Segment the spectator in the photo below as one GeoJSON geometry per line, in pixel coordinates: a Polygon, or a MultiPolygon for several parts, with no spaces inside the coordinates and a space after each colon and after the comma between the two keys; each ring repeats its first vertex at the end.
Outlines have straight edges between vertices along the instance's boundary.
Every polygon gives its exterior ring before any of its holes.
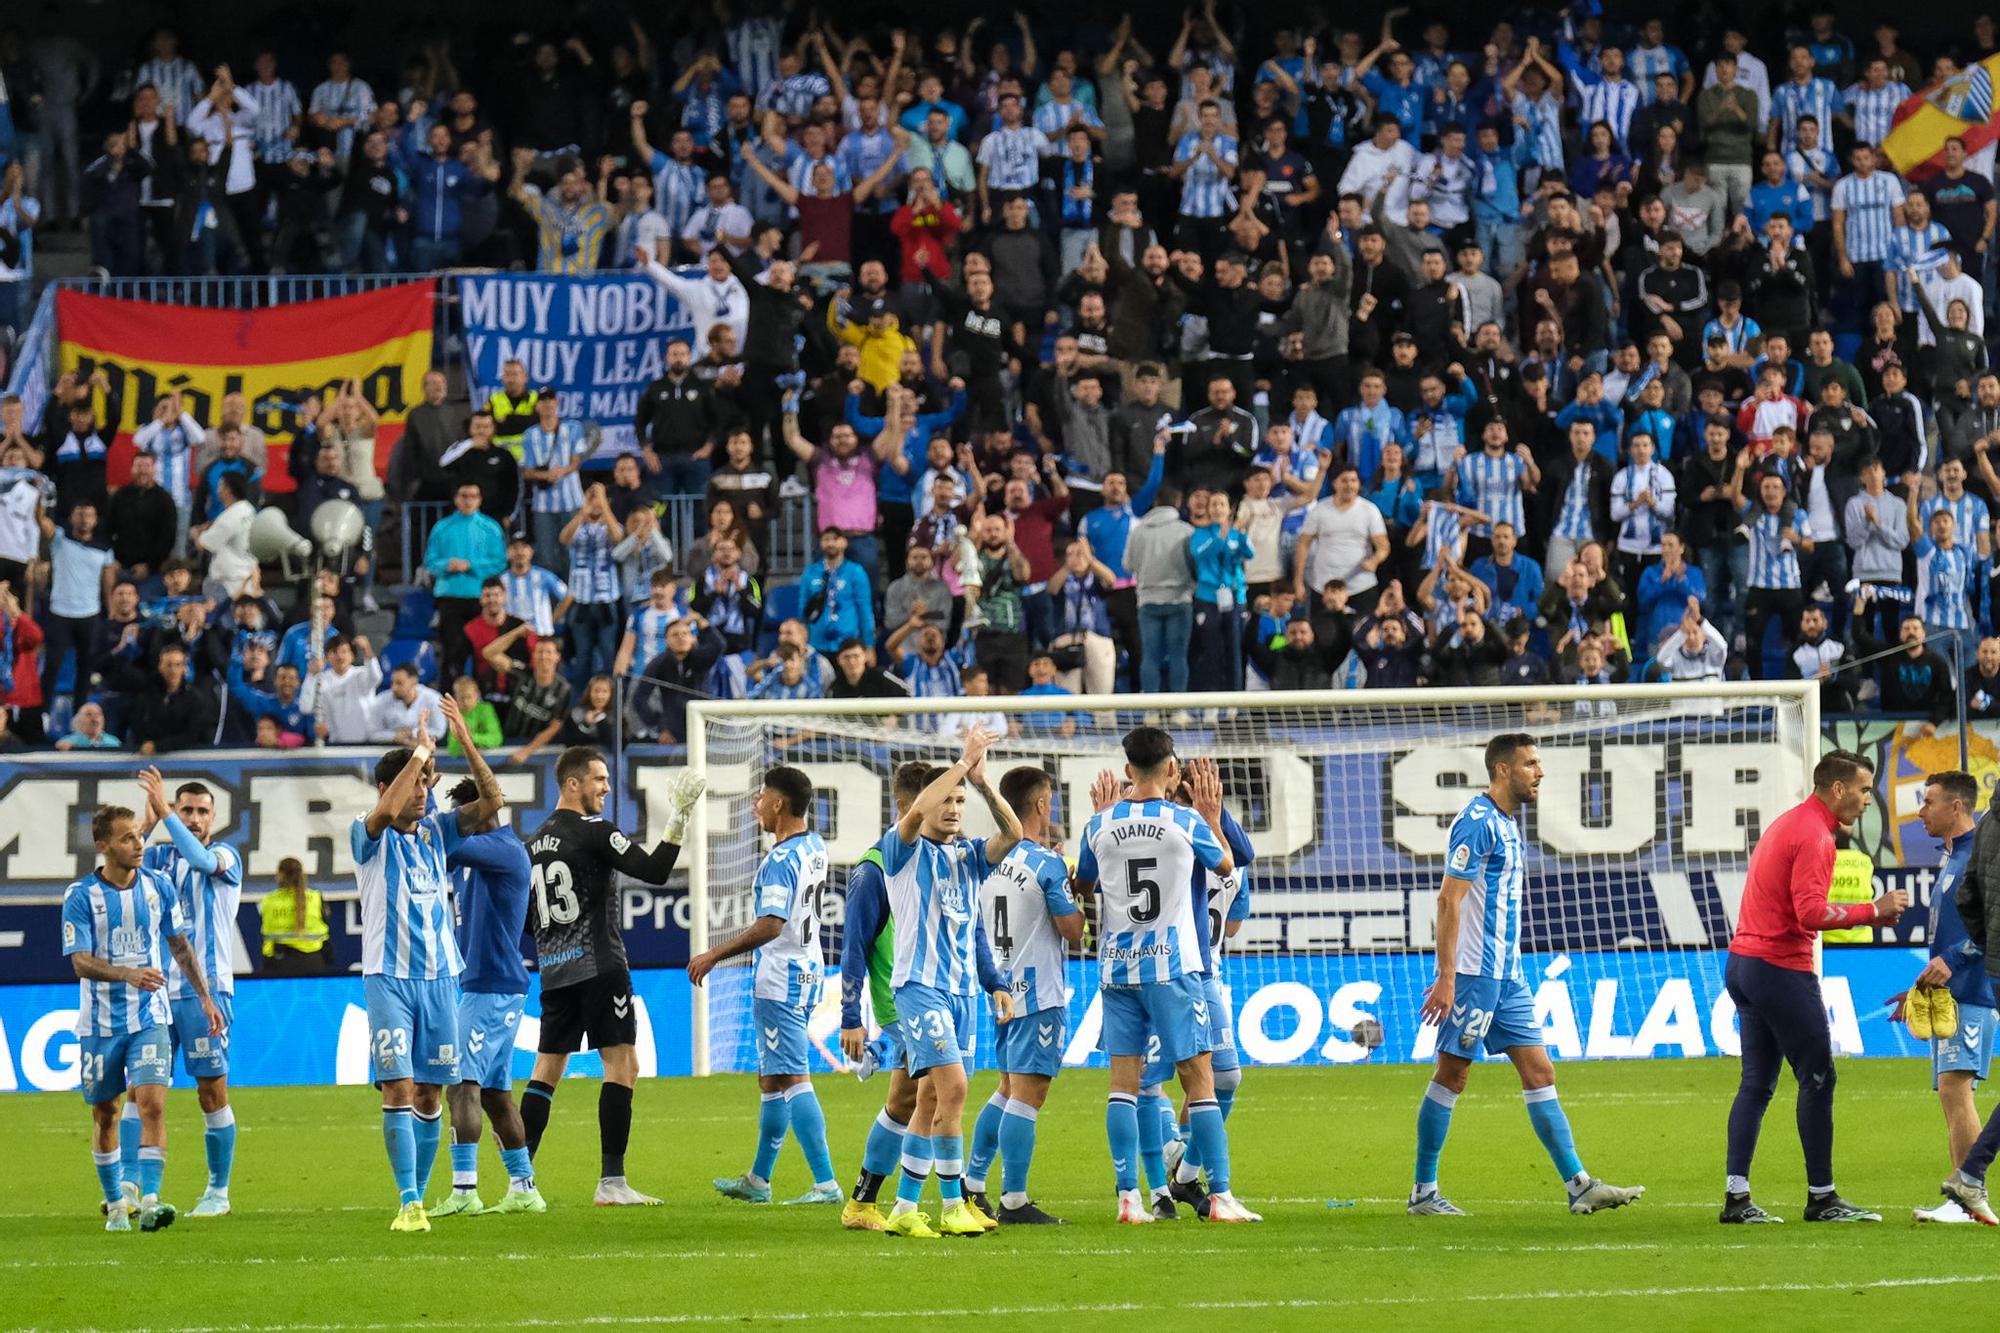
{"type": "Polygon", "coordinates": [[[611,509],[609,497],[602,483],[593,483],[583,497],[583,505],[570,518],[559,534],[560,544],[568,550],[570,575],[568,583],[573,603],[567,620],[573,646],[572,679],[580,681],[613,665],[621,604],[615,548],[626,537],[611,509]]]}
{"type": "Polygon", "coordinates": [[[1048,644],[1068,692],[1095,695],[1111,694],[1116,670],[1117,649],[1109,601],[1116,580],[1109,568],[1094,555],[1087,539],[1079,538],[1067,545],[1064,564],[1048,580],[1048,593],[1055,604],[1054,633],[1048,644]]]}
{"type": "Polygon", "coordinates": [[[1966,668],[1962,688],[1968,714],[1971,718],[1990,719],[2000,715],[2000,637],[1989,636],[1979,640],[1972,665],[1966,668]]]}
{"type": "MultiPolygon", "coordinates": [[[[762,700],[794,700],[822,698],[819,674],[808,669],[807,651],[796,644],[780,642],[775,651],[776,668],[767,670],[752,688],[751,697],[762,700]]],[[[778,737],[773,744],[789,744],[811,733],[799,733],[789,737],[778,737]]],[[[814,661],[824,661],[814,654],[814,661]]]]}
{"type": "Polygon", "coordinates": [[[513,453],[498,445],[494,413],[482,408],[470,414],[468,437],[446,451],[440,461],[443,468],[457,483],[455,493],[461,494],[467,485],[478,487],[480,510],[498,524],[511,522],[519,496],[519,467],[513,453]]]}
{"type": "Polygon", "coordinates": [[[258,562],[249,549],[250,529],[257,513],[246,494],[247,482],[237,473],[227,472],[220,475],[216,489],[223,507],[214,520],[203,526],[197,535],[197,545],[210,555],[210,571],[204,591],[220,600],[233,601],[258,575],[258,562]]]}
{"type": "Polygon", "coordinates": [[[521,743],[508,757],[509,763],[522,764],[542,748],[554,742],[563,730],[573,696],[570,684],[561,674],[561,647],[553,638],[538,639],[531,655],[531,665],[525,679],[519,681],[510,696],[504,727],[505,739],[521,743]]]}
{"type": "Polygon", "coordinates": [[[937,573],[935,552],[928,546],[914,543],[907,553],[904,574],[889,584],[885,592],[883,622],[894,627],[915,622],[947,629],[955,619],[955,599],[944,579],[937,573]]]}
{"type": "Polygon", "coordinates": [[[1503,623],[1517,616],[1532,619],[1544,589],[1544,578],[1541,564],[1519,550],[1516,524],[1502,520],[1491,524],[1491,551],[1471,563],[1469,573],[1487,585],[1492,594],[1496,618],[1503,623]]]}
{"type": "Polygon", "coordinates": [[[655,510],[643,505],[632,509],[626,520],[625,538],[613,547],[612,554],[618,565],[619,582],[624,591],[624,606],[628,609],[647,601],[652,579],[660,573],[668,572],[673,562],[673,549],[660,529],[655,510]]]}
{"type": "Polygon", "coordinates": [[[281,859],[277,868],[277,888],[264,896],[259,905],[262,971],[271,976],[318,976],[328,971],[330,931],[322,895],[307,884],[302,862],[293,856],[281,859]]]}
{"type": "Polygon", "coordinates": [[[846,559],[848,539],[840,529],[828,527],[820,532],[821,559],[808,566],[800,579],[803,617],[810,629],[811,645],[821,651],[830,651],[848,639],[857,638],[867,645],[876,639],[870,580],[867,571],[846,559]]]}
{"type": "Polygon", "coordinates": [[[693,614],[705,622],[708,629],[721,636],[728,654],[744,653],[753,646],[761,629],[763,613],[762,589],[743,564],[738,539],[710,528],[710,561],[693,571],[690,604],[693,614]]]}
{"type": "Polygon", "coordinates": [[[453,489],[442,461],[452,444],[466,436],[469,424],[463,406],[447,402],[448,382],[441,371],[426,371],[422,381],[423,401],[408,412],[403,435],[390,462],[391,487],[399,500],[437,502],[450,500],[453,489]]]}
{"type": "MultiPolygon", "coordinates": [[[[505,535],[500,523],[482,511],[480,484],[468,481],[455,487],[453,512],[433,526],[425,545],[424,564],[432,577],[438,613],[438,635],[445,663],[463,663],[469,652],[464,637],[465,624],[478,614],[480,594],[486,580],[499,575],[506,565],[505,535]]],[[[489,429],[492,416],[484,415],[489,429]]]]}
{"type": "Polygon", "coordinates": [[[978,617],[975,639],[977,659],[988,668],[989,682],[998,694],[1015,694],[1024,686],[1029,639],[1024,590],[1032,579],[1029,560],[1015,540],[1015,521],[1006,515],[990,514],[980,521],[973,565],[977,575],[978,617]]]}
{"type": "Polygon", "coordinates": [[[268,718],[276,724],[280,745],[288,748],[301,745],[315,732],[315,721],[302,706],[299,669],[288,664],[266,670],[269,653],[258,644],[230,662],[227,672],[227,711],[223,720],[225,731],[235,732],[240,729],[232,724],[239,716],[249,721],[248,731],[252,739],[262,722],[268,718]],[[258,677],[269,675],[270,689],[251,679],[253,670],[258,677]]]}
{"type": "Polygon", "coordinates": [[[578,472],[595,447],[580,423],[562,418],[560,398],[552,387],[540,390],[535,406],[536,422],[523,433],[521,479],[530,485],[530,527],[536,561],[550,569],[558,564],[566,520],[584,507],[583,487],[578,472]]]}
{"type": "Polygon", "coordinates": [[[1549,534],[1544,568],[1564,569],[1586,543],[1601,540],[1611,532],[1610,496],[1614,470],[1605,453],[1597,448],[1597,429],[1590,420],[1575,420],[1567,425],[1568,453],[1552,460],[1545,471],[1546,481],[1538,493],[1549,497],[1544,519],[1549,534]]]}
{"type": "Polygon", "coordinates": [[[1180,516],[1180,492],[1165,485],[1156,492],[1154,506],[1132,529],[1125,550],[1125,563],[1134,578],[1142,652],[1140,691],[1179,693],[1188,687],[1188,649],[1193,627],[1194,564],[1188,548],[1194,529],[1180,516]]]}
{"type": "Polygon", "coordinates": [[[300,709],[314,717],[318,739],[336,745],[359,745],[375,739],[371,704],[382,684],[381,660],[371,656],[367,638],[337,635],[325,643],[322,657],[314,657],[302,682],[300,709]]]}
{"type": "Polygon", "coordinates": [[[1332,479],[1332,495],[1314,504],[1300,532],[1294,558],[1294,594],[1301,599],[1324,588],[1329,581],[1339,579],[1356,613],[1367,614],[1379,596],[1377,572],[1391,552],[1381,512],[1360,496],[1360,473],[1351,465],[1337,468],[1332,479]]]}
{"type": "Polygon", "coordinates": [[[1468,604],[1457,607],[1454,613],[1454,626],[1449,634],[1442,633],[1435,654],[1435,666],[1438,683],[1448,686],[1493,686],[1501,683],[1501,671],[1509,656],[1505,642],[1494,632],[1475,606],[1468,604]]]}
{"type": "Polygon", "coordinates": [[[1411,688],[1420,684],[1419,671],[1423,654],[1423,642],[1420,634],[1413,634],[1402,617],[1374,621],[1361,635],[1357,650],[1367,674],[1366,683],[1370,688],[1411,688]]]}
{"type": "MultiPolygon", "coordinates": [[[[518,639],[523,639],[530,655],[538,638],[524,621],[507,613],[505,583],[499,576],[490,576],[482,585],[478,602],[479,612],[463,629],[469,651],[470,671],[484,695],[505,701],[510,689],[510,673],[516,669],[506,650],[518,639]]],[[[459,662],[442,663],[443,670],[456,673],[463,667],[459,662]]]]}
{"type": "MultiPolygon", "coordinates": [[[[1815,679],[1819,682],[1822,708],[1829,712],[1852,712],[1855,707],[1858,682],[1857,673],[1849,668],[1847,646],[1830,635],[1825,611],[1816,604],[1808,604],[1801,614],[1799,640],[1793,651],[1791,661],[1799,679],[1815,679]]],[[[1857,618],[1863,615],[1863,600],[1857,596],[1854,611],[1857,618]]]]}
{"type": "MultiPolygon", "coordinates": [[[[1902,651],[1875,663],[1879,708],[1886,714],[1917,715],[1923,719],[1917,730],[1925,738],[1935,734],[1937,726],[1955,712],[1955,679],[1946,660],[1926,643],[1923,621],[1911,614],[1899,623],[1899,641],[1902,651]]],[[[1884,652],[1886,647],[1867,630],[1864,616],[1857,610],[1852,622],[1852,650],[1858,659],[1884,652]]]]}
{"type": "MultiPolygon", "coordinates": [[[[94,701],[86,701],[76,709],[69,733],[57,740],[54,747],[58,751],[109,749],[123,748],[120,739],[107,731],[105,714],[101,706],[94,701]]],[[[0,712],[0,720],[4,720],[5,714],[0,712]]]]}
{"type": "Polygon", "coordinates": [[[1218,375],[1206,384],[1207,406],[1189,417],[1181,441],[1178,463],[1170,470],[1180,488],[1190,492],[1199,487],[1229,491],[1238,484],[1260,441],[1256,417],[1237,405],[1237,387],[1231,379],[1218,375]]]}
{"type": "Polygon", "coordinates": [[[1680,611],[1691,601],[1699,604],[1705,602],[1707,589],[1703,571],[1687,563],[1685,542],[1678,532],[1669,531],[1661,536],[1658,562],[1646,566],[1636,581],[1638,645],[1648,649],[1657,647],[1678,621],[1680,611]]]}
{"type": "Polygon", "coordinates": [[[88,653],[115,577],[115,556],[96,542],[96,507],[82,502],[70,509],[68,533],[60,531],[46,513],[36,512],[41,532],[51,547],[48,564],[50,591],[44,622],[40,688],[42,699],[53,708],[57,701],[58,676],[73,653],[76,665],[68,701],[73,710],[88,688],[88,653]]]}
{"type": "Polygon", "coordinates": [[[1621,584],[1636,589],[1642,569],[1650,568],[1661,554],[1662,543],[1674,519],[1676,490],[1673,472],[1653,460],[1654,438],[1644,432],[1634,432],[1627,442],[1628,464],[1613,477],[1609,501],[1610,517],[1617,526],[1618,571],[1621,584]]]}
{"type": "Polygon", "coordinates": [[[613,675],[623,678],[667,651],[667,631],[671,624],[685,616],[686,610],[677,603],[677,584],[671,572],[661,568],[650,577],[647,603],[631,612],[614,661],[613,675]]]}
{"type": "MultiPolygon", "coordinates": [[[[500,747],[504,738],[498,714],[491,702],[482,696],[479,685],[472,677],[460,675],[452,684],[453,697],[464,716],[475,744],[482,752],[500,747]]],[[[448,741],[448,753],[463,758],[463,751],[454,734],[448,741]]]]}
{"type": "Polygon", "coordinates": [[[439,692],[421,683],[416,667],[404,662],[392,669],[388,691],[371,696],[369,741],[404,746],[427,744],[434,747],[445,735],[446,727],[439,692]]]}
{"type": "Polygon", "coordinates": [[[1703,617],[1698,598],[1691,596],[1679,606],[1683,614],[1676,626],[1659,641],[1654,660],[1666,680],[1677,683],[1693,681],[1720,681],[1724,679],[1729,648],[1720,631],[1703,617]]]}
{"type": "Polygon", "coordinates": [[[615,684],[610,676],[598,675],[586,682],[580,702],[570,710],[559,738],[564,745],[591,745],[604,746],[612,743],[615,732],[615,684]]]}
{"type": "MultiPolygon", "coordinates": [[[[126,740],[143,756],[190,749],[213,744],[217,719],[217,703],[204,685],[189,673],[189,651],[179,643],[169,642],[160,647],[154,664],[152,681],[132,704],[124,731],[126,740]]],[[[19,649],[23,635],[17,630],[16,645],[19,649]]]]}
{"type": "Polygon", "coordinates": [[[535,225],[537,240],[536,269],[541,272],[573,275],[594,273],[598,267],[602,243],[611,223],[610,209],[595,196],[583,164],[572,156],[556,160],[556,189],[547,193],[527,180],[528,171],[537,156],[533,147],[515,147],[507,196],[521,206],[535,225]]]}

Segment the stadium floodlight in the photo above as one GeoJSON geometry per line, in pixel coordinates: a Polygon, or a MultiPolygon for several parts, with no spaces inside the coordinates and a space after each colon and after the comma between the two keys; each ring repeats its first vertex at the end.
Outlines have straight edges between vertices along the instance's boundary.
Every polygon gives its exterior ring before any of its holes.
{"type": "MultiPolygon", "coordinates": [[[[829,979],[814,1039],[836,1026],[845,875],[889,825],[891,773],[904,760],[952,763],[968,713],[1013,724],[987,761],[996,776],[1023,762],[1044,765],[1056,778],[1056,817],[1072,856],[1098,772],[1122,769],[1121,736],[1143,720],[1167,726],[1183,757],[1209,756],[1221,767],[1228,805],[1256,845],[1252,916],[1229,946],[1229,974],[1285,976],[1250,1003],[1239,985],[1237,1008],[1246,1061],[1356,1061],[1385,1041],[1398,1059],[1428,1058],[1436,1032],[1412,1021],[1429,980],[1434,908],[1452,818],[1485,783],[1481,751],[1501,731],[1537,735],[1547,776],[1525,823],[1529,857],[1524,932],[1532,988],[1566,975],[1580,995],[1569,1021],[1590,1036],[1564,1055],[1634,1055],[1652,1000],[1667,995],[1682,1029],[1694,1001],[1679,1002],[1690,978],[1718,972],[1759,828],[1805,795],[1819,750],[1820,696],[1811,680],[1567,687],[816,701],[696,701],[688,707],[688,763],[708,778],[681,860],[689,874],[691,952],[751,922],[750,878],[764,847],[748,808],[764,768],[782,762],[806,770],[818,793],[810,823],[827,841],[831,866],[822,918],[829,979]]],[[[724,967],[693,993],[693,1070],[698,1074],[755,1069],[748,969],[724,967]]],[[[639,777],[648,827],[664,813],[665,772],[639,777]]],[[[1096,1041],[1088,1017],[1072,1022],[1074,1059],[1096,1041]]],[[[989,816],[978,800],[968,803],[967,836],[987,833],[989,816]]],[[[1077,985],[1094,986],[1094,966],[1083,962],[1077,985]]],[[[1699,1014],[1704,1034],[1720,1018],[1699,1014]]]]}

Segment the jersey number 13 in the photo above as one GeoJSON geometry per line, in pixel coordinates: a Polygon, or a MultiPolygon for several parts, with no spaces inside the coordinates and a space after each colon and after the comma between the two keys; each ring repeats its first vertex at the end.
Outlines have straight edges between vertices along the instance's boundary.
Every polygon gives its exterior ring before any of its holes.
{"type": "Polygon", "coordinates": [[[567,924],[575,921],[579,913],[579,903],[572,887],[572,873],[566,863],[558,861],[532,866],[531,887],[541,925],[545,928],[552,924],[567,924]]]}

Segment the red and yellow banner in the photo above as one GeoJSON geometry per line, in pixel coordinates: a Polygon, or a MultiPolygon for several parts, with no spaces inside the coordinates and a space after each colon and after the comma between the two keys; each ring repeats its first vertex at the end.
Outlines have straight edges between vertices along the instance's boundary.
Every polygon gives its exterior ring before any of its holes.
{"type": "Polygon", "coordinates": [[[434,281],[427,279],[367,293],[249,311],[176,306],[59,290],[56,310],[61,369],[84,381],[101,369],[111,388],[97,403],[101,421],[116,411],[109,479],[116,485],[128,476],[132,433],[151,418],[158,398],[178,390],[190,415],[209,427],[219,421],[222,398],[238,392],[248,401],[247,423],[264,431],[268,444],[265,490],[293,490],[286,457],[300,423],[299,405],[355,379],[380,417],[375,464],[381,475],[410,409],[423,401],[421,381],[432,360],[434,281]]]}
{"type": "Polygon", "coordinates": [[[1994,116],[1994,89],[2000,82],[2000,54],[1973,65],[1946,80],[1917,91],[1896,110],[1892,128],[1880,145],[1896,172],[1919,182],[1944,166],[1943,151],[1946,139],[1957,136],[1964,141],[1968,157],[2000,139],[2000,120],[1994,116]]]}

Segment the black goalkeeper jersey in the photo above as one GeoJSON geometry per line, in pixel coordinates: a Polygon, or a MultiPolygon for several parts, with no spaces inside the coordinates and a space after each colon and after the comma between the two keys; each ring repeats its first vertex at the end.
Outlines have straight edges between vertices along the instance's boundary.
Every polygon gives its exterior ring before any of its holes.
{"type": "Polygon", "coordinates": [[[617,872],[657,885],[665,882],[677,861],[679,846],[663,841],[648,853],[600,817],[559,809],[536,831],[529,845],[532,867],[529,919],[535,938],[543,989],[565,986],[629,968],[618,920],[617,872]]]}

